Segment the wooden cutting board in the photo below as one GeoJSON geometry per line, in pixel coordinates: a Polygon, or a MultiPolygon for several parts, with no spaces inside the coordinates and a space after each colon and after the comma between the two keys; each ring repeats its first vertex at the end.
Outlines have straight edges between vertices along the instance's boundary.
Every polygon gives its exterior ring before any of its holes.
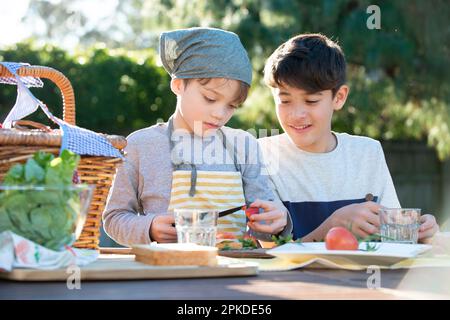
{"type": "MultiPolygon", "coordinates": [[[[197,266],[153,266],[134,261],[134,255],[127,255],[101,254],[98,260],[80,269],[81,281],[86,280],[120,280],[143,279],[158,279],[191,278],[226,277],[245,276],[252,276],[257,275],[258,271],[257,265],[225,257],[218,257],[218,265],[213,267],[197,266]]],[[[24,269],[16,269],[11,272],[0,272],[0,278],[18,281],[67,281],[68,277],[73,275],[73,273],[66,273],[66,269],[46,270],[24,269]]]]}
{"type": "MultiPolygon", "coordinates": [[[[258,248],[256,249],[251,249],[229,250],[219,250],[218,254],[223,257],[238,258],[252,258],[267,259],[271,259],[275,257],[265,252],[269,249],[263,248],[258,248]]],[[[123,248],[105,247],[100,248],[100,253],[107,254],[131,254],[131,248],[123,248]]]]}

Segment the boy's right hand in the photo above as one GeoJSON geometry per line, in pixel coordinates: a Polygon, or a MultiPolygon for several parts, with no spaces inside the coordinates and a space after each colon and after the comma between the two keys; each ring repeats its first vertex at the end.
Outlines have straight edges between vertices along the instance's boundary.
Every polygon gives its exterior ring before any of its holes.
{"type": "Polygon", "coordinates": [[[380,227],[380,221],[379,212],[382,206],[372,201],[366,201],[368,202],[348,205],[337,210],[330,216],[332,226],[339,226],[351,229],[350,231],[360,238],[365,238],[374,233],[379,233],[380,227]]]}
{"type": "Polygon", "coordinates": [[[150,236],[151,240],[160,243],[171,243],[177,241],[177,235],[175,227],[173,226],[175,221],[173,215],[158,215],[153,218],[150,229],[150,236]]]}

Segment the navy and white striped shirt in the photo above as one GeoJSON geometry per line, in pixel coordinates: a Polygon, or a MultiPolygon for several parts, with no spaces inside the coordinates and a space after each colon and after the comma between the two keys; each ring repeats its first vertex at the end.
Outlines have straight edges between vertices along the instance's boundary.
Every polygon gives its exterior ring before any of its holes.
{"type": "Polygon", "coordinates": [[[375,201],[386,207],[401,207],[385,159],[381,144],[376,140],[366,137],[350,135],[345,133],[334,133],[337,139],[337,146],[333,151],[326,153],[312,153],[301,150],[292,142],[287,134],[283,134],[259,139],[260,144],[272,186],[289,211],[293,222],[293,231],[295,239],[303,237],[314,230],[336,210],[349,204],[365,202],[365,196],[369,193],[375,196],[375,201]]]}

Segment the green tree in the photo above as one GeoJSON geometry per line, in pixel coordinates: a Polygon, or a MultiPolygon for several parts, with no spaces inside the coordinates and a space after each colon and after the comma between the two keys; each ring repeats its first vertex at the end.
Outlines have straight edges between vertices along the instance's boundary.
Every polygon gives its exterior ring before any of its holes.
{"type": "MultiPolygon", "coordinates": [[[[97,26],[87,29],[79,28],[80,43],[87,45],[96,41],[105,42],[109,48],[120,46],[138,49],[151,47],[156,50],[158,37],[162,30],[198,26],[218,27],[236,32],[249,52],[253,64],[255,79],[249,99],[233,119],[230,125],[244,128],[272,128],[278,126],[270,93],[262,82],[262,72],[265,61],[277,46],[294,35],[306,32],[321,32],[339,42],[345,51],[349,67],[348,77],[351,90],[346,107],[334,117],[334,130],[364,135],[384,140],[425,140],[437,150],[440,158],[450,157],[450,30],[447,26],[450,8],[444,0],[413,0],[409,1],[365,0],[224,0],[213,1],[199,0],[118,0],[116,9],[108,21],[112,32],[95,32],[102,29],[97,26]],[[369,30],[365,24],[369,15],[366,11],[368,5],[377,4],[381,10],[381,30],[369,30]]],[[[68,15],[72,13],[73,21],[84,21],[74,9],[81,0],[60,3],[32,0],[28,19],[42,17],[48,24],[51,31],[46,38],[55,38],[67,36],[68,15]],[[62,18],[48,19],[54,13],[62,18]],[[40,11],[35,8],[42,7],[40,11]]]]}
{"type": "Polygon", "coordinates": [[[265,60],[278,45],[292,36],[304,32],[321,32],[338,41],[345,51],[349,67],[349,80],[351,91],[346,109],[336,114],[334,121],[335,130],[371,136],[378,139],[425,139],[436,148],[441,159],[450,156],[450,93],[449,58],[450,30],[446,27],[450,9],[443,0],[425,1],[375,1],[381,9],[382,30],[369,30],[365,24],[369,15],[366,11],[368,6],[375,3],[368,0],[299,0],[295,1],[279,0],[266,1],[260,0],[183,1],[179,0],[144,0],[132,2],[141,15],[132,17],[135,24],[142,26],[144,30],[154,30],[201,26],[219,27],[236,32],[240,37],[251,57],[255,72],[253,91],[235,123],[245,127],[275,127],[277,123],[271,98],[261,79],[265,60]]]}

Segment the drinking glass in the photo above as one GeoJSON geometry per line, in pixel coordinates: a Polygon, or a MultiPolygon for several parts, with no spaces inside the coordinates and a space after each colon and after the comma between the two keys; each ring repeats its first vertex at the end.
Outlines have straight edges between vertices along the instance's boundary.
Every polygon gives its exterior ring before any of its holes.
{"type": "Polygon", "coordinates": [[[381,224],[380,228],[382,241],[386,242],[411,243],[416,244],[418,241],[420,222],[421,209],[413,208],[383,208],[380,212],[380,220],[381,224]]]}
{"type": "Polygon", "coordinates": [[[217,224],[219,211],[213,210],[181,209],[174,209],[175,226],[177,231],[178,243],[193,243],[206,246],[215,246],[216,242],[217,224]]]}

